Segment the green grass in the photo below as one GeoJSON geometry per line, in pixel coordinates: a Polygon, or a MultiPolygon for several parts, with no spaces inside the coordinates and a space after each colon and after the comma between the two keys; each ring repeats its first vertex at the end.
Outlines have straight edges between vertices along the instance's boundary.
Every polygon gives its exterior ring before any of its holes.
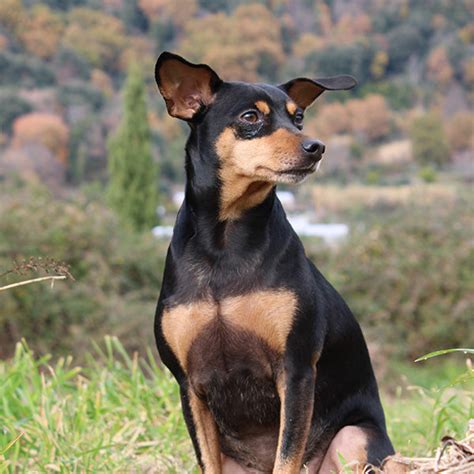
{"type": "Polygon", "coordinates": [[[19,344],[12,361],[0,363],[0,457],[0,472],[34,471],[39,472],[95,472],[120,470],[142,472],[152,469],[152,472],[185,472],[191,470],[194,462],[191,448],[182,418],[177,388],[171,377],[156,365],[151,355],[144,361],[129,357],[117,339],[108,337],[105,341],[105,350],[96,349],[96,354],[87,357],[87,368],[73,367],[71,358],[62,359],[50,366],[47,357],[36,360],[25,344],[19,344]]]}
{"type": "MultiPolygon", "coordinates": [[[[6,362],[0,362],[0,472],[97,472],[110,471],[176,473],[192,472],[194,468],[193,453],[182,418],[177,387],[171,377],[157,366],[151,353],[145,361],[129,357],[116,338],[106,337],[104,349],[96,348],[95,354],[86,356],[86,368],[74,367],[71,358],[61,359],[52,364],[47,356],[37,360],[24,343],[18,344],[14,358],[6,362]]],[[[469,396],[469,387],[419,388],[408,387],[384,398],[389,430],[397,450],[406,455],[429,455],[438,444],[441,436],[448,434],[463,437],[468,419],[473,416],[473,408],[469,396]]],[[[424,368],[420,364],[419,372],[423,374],[424,368]]]]}

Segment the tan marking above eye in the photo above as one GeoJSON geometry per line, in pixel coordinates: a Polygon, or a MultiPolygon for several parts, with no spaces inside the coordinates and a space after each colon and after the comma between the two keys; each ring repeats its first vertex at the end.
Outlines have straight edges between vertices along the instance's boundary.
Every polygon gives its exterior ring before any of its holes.
{"type": "Polygon", "coordinates": [[[288,101],[286,104],[286,108],[289,114],[292,116],[296,113],[298,107],[296,103],[291,101],[288,101]]]}
{"type": "Polygon", "coordinates": [[[297,302],[295,294],[288,290],[266,290],[256,291],[248,294],[224,298],[220,303],[209,300],[203,300],[188,304],[179,305],[165,310],[163,314],[162,325],[164,338],[173,351],[183,369],[187,371],[187,357],[192,344],[206,326],[219,318],[222,323],[227,325],[254,333],[263,340],[273,349],[280,353],[284,353],[287,338],[292,326],[294,315],[297,309],[297,302]]]}
{"type": "Polygon", "coordinates": [[[265,115],[268,115],[270,112],[270,108],[267,102],[261,100],[254,103],[257,109],[265,115]]]}

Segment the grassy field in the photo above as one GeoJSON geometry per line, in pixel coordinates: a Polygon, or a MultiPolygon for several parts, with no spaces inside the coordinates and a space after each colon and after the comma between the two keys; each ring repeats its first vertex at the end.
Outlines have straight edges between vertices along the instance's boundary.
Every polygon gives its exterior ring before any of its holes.
{"type": "MultiPolygon", "coordinates": [[[[62,359],[52,364],[47,356],[36,360],[26,344],[18,344],[14,358],[0,364],[0,472],[99,472],[108,471],[176,473],[194,472],[195,466],[191,447],[181,415],[177,387],[171,377],[157,366],[151,353],[145,361],[129,357],[117,339],[107,337],[102,347],[86,357],[85,367],[75,367],[71,358],[62,359]]],[[[460,366],[437,371],[430,365],[404,371],[407,379],[384,396],[389,431],[397,450],[406,455],[430,455],[438,444],[440,437],[446,434],[463,437],[468,419],[473,416],[473,407],[469,395],[473,385],[449,387],[450,380],[458,376],[460,366]],[[420,387],[412,385],[413,380],[419,381],[420,387]]]]}

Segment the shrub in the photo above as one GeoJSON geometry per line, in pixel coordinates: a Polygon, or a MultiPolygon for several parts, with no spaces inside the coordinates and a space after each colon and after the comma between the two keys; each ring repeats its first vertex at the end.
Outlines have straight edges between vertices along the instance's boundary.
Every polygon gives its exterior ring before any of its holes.
{"type": "Polygon", "coordinates": [[[474,333],[470,329],[474,307],[472,288],[474,284],[474,244],[465,231],[474,227],[474,219],[464,198],[452,203],[438,202],[430,206],[417,206],[384,214],[364,229],[359,226],[349,240],[339,248],[329,253],[327,248],[307,248],[310,257],[341,293],[372,338],[394,356],[415,357],[428,352],[435,348],[462,347],[472,347],[474,343],[474,333]]]}
{"type": "Polygon", "coordinates": [[[410,137],[412,141],[414,159],[421,165],[433,164],[439,166],[449,161],[449,151],[441,122],[438,116],[431,114],[425,114],[414,119],[410,131],[410,137]]]}
{"type": "Polygon", "coordinates": [[[23,99],[19,96],[11,92],[9,93],[4,93],[0,94],[0,110],[2,111],[0,117],[0,130],[7,133],[11,133],[12,124],[15,119],[20,116],[28,113],[32,111],[32,107],[29,102],[23,99]]]}
{"type": "Polygon", "coordinates": [[[407,67],[410,56],[420,54],[423,46],[423,38],[418,30],[414,25],[408,24],[403,24],[392,29],[387,35],[388,47],[388,53],[389,61],[387,71],[391,73],[401,72],[407,67]]]}
{"type": "MultiPolygon", "coordinates": [[[[42,284],[19,287],[2,293],[0,311],[0,356],[11,355],[15,343],[24,336],[33,348],[41,353],[52,351],[57,354],[64,350],[70,351],[80,356],[95,341],[110,333],[121,337],[128,349],[139,350],[151,341],[154,309],[159,289],[165,251],[164,247],[150,235],[135,235],[120,226],[112,213],[98,202],[90,202],[81,196],[71,201],[56,201],[44,190],[17,190],[13,193],[3,188],[0,204],[0,273],[12,267],[12,262],[34,256],[50,257],[68,264],[76,282],[56,283],[54,290],[42,284]]],[[[14,280],[2,277],[2,283],[7,284],[14,280]]]]}
{"type": "Polygon", "coordinates": [[[415,87],[407,82],[390,80],[376,83],[373,82],[367,83],[356,89],[355,93],[361,97],[364,97],[370,94],[379,94],[383,96],[393,110],[399,110],[406,109],[412,107],[414,102],[415,102],[417,91],[415,87]]]}
{"type": "Polygon", "coordinates": [[[41,87],[52,85],[55,81],[53,70],[37,58],[25,55],[13,54],[6,52],[0,52],[0,85],[32,87],[34,86],[41,87]]]}
{"type": "Polygon", "coordinates": [[[59,82],[68,82],[72,80],[76,81],[81,80],[89,80],[91,73],[90,66],[86,59],[73,49],[62,46],[54,58],[53,63],[59,82]]]}
{"type": "Polygon", "coordinates": [[[310,53],[306,58],[305,70],[310,71],[317,71],[322,76],[340,74],[351,74],[356,77],[360,84],[365,82],[370,79],[370,68],[377,49],[373,43],[365,43],[361,41],[348,45],[338,46],[334,45],[330,45],[326,48],[310,53]]]}
{"type": "Polygon", "coordinates": [[[428,165],[420,169],[418,174],[421,179],[425,182],[427,183],[431,183],[435,182],[437,178],[437,174],[435,169],[432,166],[428,165]]]}
{"type": "Polygon", "coordinates": [[[121,52],[126,43],[126,39],[124,27],[121,21],[117,18],[99,11],[84,7],[79,7],[70,11],[68,15],[69,19],[69,23],[66,29],[63,42],[66,47],[74,50],[88,60],[92,65],[109,70],[117,69],[118,61],[121,52]]]}
{"type": "Polygon", "coordinates": [[[447,125],[447,136],[451,147],[456,151],[461,151],[474,148],[474,114],[467,112],[458,112],[447,125]]]}
{"type": "Polygon", "coordinates": [[[66,107],[74,105],[81,105],[88,104],[95,111],[99,110],[104,105],[104,96],[100,89],[99,89],[93,85],[80,81],[71,81],[68,83],[57,88],[57,93],[59,102],[66,107]]]}

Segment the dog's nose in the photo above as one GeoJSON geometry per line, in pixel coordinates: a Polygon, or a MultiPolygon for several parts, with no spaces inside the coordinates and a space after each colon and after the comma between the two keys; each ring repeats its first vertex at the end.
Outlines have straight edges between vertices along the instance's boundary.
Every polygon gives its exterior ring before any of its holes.
{"type": "Polygon", "coordinates": [[[302,144],[302,146],[305,152],[312,154],[320,154],[322,155],[325,151],[325,144],[318,140],[304,140],[302,144]]]}

